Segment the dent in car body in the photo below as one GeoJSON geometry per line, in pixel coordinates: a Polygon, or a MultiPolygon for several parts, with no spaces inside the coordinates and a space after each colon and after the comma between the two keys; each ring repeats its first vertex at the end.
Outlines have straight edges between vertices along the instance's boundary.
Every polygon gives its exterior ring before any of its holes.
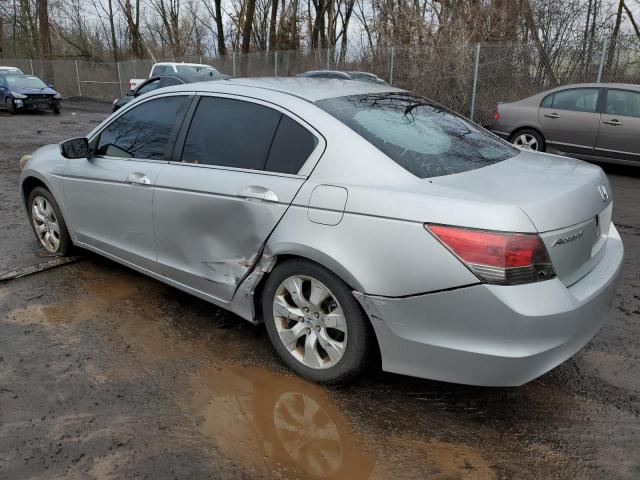
{"type": "Polygon", "coordinates": [[[271,253],[266,246],[259,257],[259,261],[256,262],[253,269],[242,279],[236,291],[232,301],[232,311],[247,320],[255,324],[261,323],[263,319],[256,316],[255,303],[255,292],[263,277],[273,269],[277,259],[271,253]]]}

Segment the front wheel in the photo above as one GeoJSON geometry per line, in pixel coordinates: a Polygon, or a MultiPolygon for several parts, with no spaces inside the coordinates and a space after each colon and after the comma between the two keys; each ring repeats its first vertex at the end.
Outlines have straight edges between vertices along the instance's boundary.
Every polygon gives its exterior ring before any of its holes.
{"type": "Polygon", "coordinates": [[[9,113],[11,114],[15,114],[16,112],[16,108],[13,99],[9,98],[7,99],[6,100],[6,107],[9,113]]]}
{"type": "Polygon", "coordinates": [[[523,149],[538,151],[544,152],[546,147],[544,137],[538,132],[532,129],[525,129],[517,132],[512,136],[511,141],[512,144],[523,149]]]}
{"type": "Polygon", "coordinates": [[[285,364],[301,376],[318,383],[344,383],[353,379],[364,370],[371,353],[373,341],[371,327],[348,286],[331,272],[312,262],[294,259],[278,264],[267,278],[262,297],[262,309],[268,335],[276,351],[285,364]]]}
{"type": "Polygon", "coordinates": [[[59,115],[60,113],[60,107],[58,105],[54,105],[53,107],[52,105],[52,111],[55,115],[59,115]]]}
{"type": "Polygon", "coordinates": [[[52,194],[46,189],[42,187],[36,187],[30,192],[28,201],[32,226],[34,232],[41,245],[50,253],[59,256],[69,256],[73,246],[63,217],[59,207],[52,194]]]}

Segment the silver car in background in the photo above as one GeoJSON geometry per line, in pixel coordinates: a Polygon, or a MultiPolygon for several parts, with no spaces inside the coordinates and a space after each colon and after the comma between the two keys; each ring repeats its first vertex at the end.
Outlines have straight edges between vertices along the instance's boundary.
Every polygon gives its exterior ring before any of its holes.
{"type": "Polygon", "coordinates": [[[494,121],[489,128],[495,133],[522,148],[566,155],[587,160],[617,163],[640,166],[640,87],[636,85],[595,83],[570,85],[543,92],[519,101],[499,104],[494,121]]]}
{"type": "Polygon", "coordinates": [[[342,382],[353,378],[380,357],[383,370],[421,377],[477,385],[520,385],[540,375],[572,356],[596,334],[611,305],[623,255],[622,241],[610,219],[613,205],[610,183],[599,167],[568,158],[516,149],[480,127],[426,99],[392,87],[363,82],[302,78],[245,79],[184,85],[155,90],[127,104],[84,137],[40,148],[24,163],[20,183],[24,205],[37,238],[52,254],[67,255],[74,245],[91,250],[226,309],[253,323],[264,321],[270,339],[282,360],[297,373],[316,382],[342,382]]]}

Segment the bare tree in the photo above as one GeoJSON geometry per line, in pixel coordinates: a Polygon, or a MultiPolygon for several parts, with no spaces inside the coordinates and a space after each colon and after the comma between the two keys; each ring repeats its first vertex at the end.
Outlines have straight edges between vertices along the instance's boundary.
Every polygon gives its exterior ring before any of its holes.
{"type": "Polygon", "coordinates": [[[244,20],[242,28],[242,36],[241,53],[248,53],[250,50],[250,46],[253,24],[256,2],[256,0],[246,0],[246,7],[244,16],[244,20]]]}
{"type": "Polygon", "coordinates": [[[613,30],[607,51],[607,57],[605,69],[605,73],[603,75],[611,73],[612,66],[616,49],[619,33],[622,20],[622,16],[624,5],[624,0],[619,0],[619,1],[615,18],[615,22],[613,30]]]}
{"type": "Polygon", "coordinates": [[[37,8],[40,38],[40,49],[41,57],[45,60],[43,72],[43,76],[47,82],[52,83],[54,82],[54,76],[51,61],[51,43],[50,30],[49,13],[48,0],[37,0],[37,8]]]}

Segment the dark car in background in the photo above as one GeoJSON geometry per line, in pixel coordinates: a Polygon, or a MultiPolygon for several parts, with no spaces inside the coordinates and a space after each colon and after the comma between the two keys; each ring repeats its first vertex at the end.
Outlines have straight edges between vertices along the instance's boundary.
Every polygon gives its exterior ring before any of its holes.
{"type": "Polygon", "coordinates": [[[328,70],[312,70],[314,71],[308,71],[296,76],[301,77],[322,78],[329,79],[336,79],[362,81],[384,85],[388,85],[387,82],[374,74],[368,72],[350,71],[328,70]]]}
{"type": "Polygon", "coordinates": [[[204,81],[217,80],[224,80],[232,77],[215,72],[212,69],[204,72],[173,73],[153,76],[141,83],[135,89],[130,91],[124,96],[113,101],[113,113],[134,99],[144,94],[157,89],[170,86],[204,81]]]}
{"type": "Polygon", "coordinates": [[[60,114],[60,105],[61,95],[50,85],[45,84],[42,80],[35,76],[31,75],[6,75],[0,74],[0,108],[5,108],[11,113],[15,113],[26,110],[49,110],[56,114],[60,114]]]}
{"type": "Polygon", "coordinates": [[[514,102],[498,104],[495,120],[489,127],[492,132],[523,148],[565,155],[587,160],[636,165],[640,165],[640,85],[594,83],[563,86],[514,102]]]}

